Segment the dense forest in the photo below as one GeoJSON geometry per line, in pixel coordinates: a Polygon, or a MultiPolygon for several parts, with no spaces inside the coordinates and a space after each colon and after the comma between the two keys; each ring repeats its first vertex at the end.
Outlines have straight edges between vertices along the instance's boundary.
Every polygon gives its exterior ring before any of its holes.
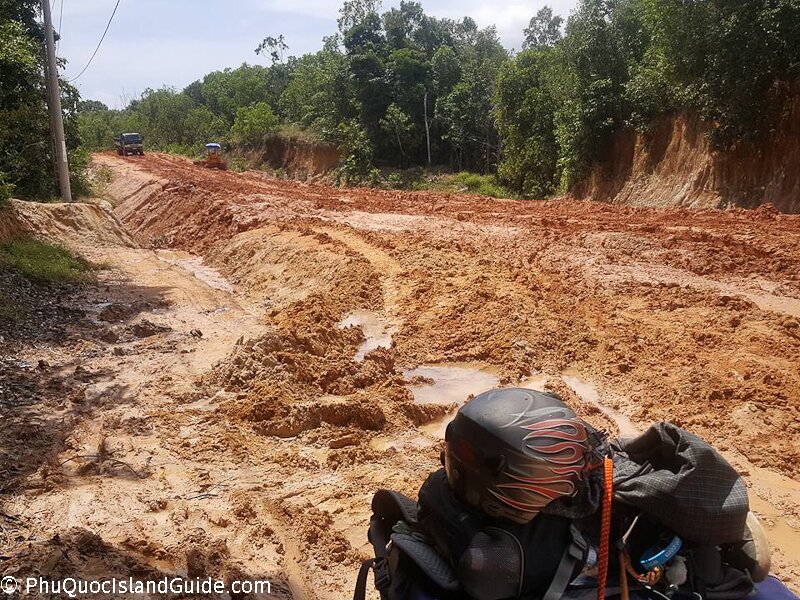
{"type": "MultiPolygon", "coordinates": [[[[544,7],[531,17],[520,51],[504,49],[494,27],[480,29],[472,19],[448,20],[426,15],[420,2],[402,1],[399,7],[382,12],[379,0],[347,0],[341,8],[337,34],[324,39],[320,51],[295,58],[282,35],[269,36],[255,50],[269,65],[248,65],[211,73],[180,91],[172,88],[149,89],[122,110],[111,110],[95,100],[80,101],[68,85],[64,91],[71,144],[91,150],[109,148],[113,136],[124,130],[143,132],[150,147],[189,153],[211,139],[232,145],[257,143],[267,135],[286,132],[337,144],[344,151],[337,177],[341,183],[369,183],[378,180],[377,166],[403,168],[435,165],[489,174],[522,197],[539,198],[568,189],[581,180],[608,144],[611,134],[624,125],[645,130],[657,115],[678,110],[695,110],[712,125],[712,144],[723,149],[767,134],[800,71],[800,0],[582,0],[566,20],[544,7]]],[[[0,139],[7,154],[0,158],[0,172],[12,173],[19,193],[31,195],[45,191],[30,185],[19,169],[49,169],[48,146],[25,150],[20,139],[44,139],[25,128],[47,126],[41,107],[41,64],[33,46],[42,36],[27,2],[0,1],[3,24],[0,33],[0,115],[0,139]],[[13,108],[15,89],[30,90],[13,108]],[[6,69],[21,80],[10,85],[6,69]],[[36,111],[37,120],[24,117],[36,111]],[[23,7],[15,15],[10,6],[23,7]]]]}

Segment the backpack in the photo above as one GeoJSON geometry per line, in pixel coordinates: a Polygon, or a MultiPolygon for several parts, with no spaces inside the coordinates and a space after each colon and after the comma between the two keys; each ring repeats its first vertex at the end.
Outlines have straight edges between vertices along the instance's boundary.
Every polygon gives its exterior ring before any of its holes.
{"type": "Polygon", "coordinates": [[[375,584],[383,600],[444,600],[473,598],[477,600],[494,600],[511,597],[559,600],[570,582],[584,567],[589,553],[587,540],[573,521],[563,517],[543,515],[530,524],[523,526],[486,517],[466,507],[453,497],[443,469],[431,474],[420,490],[419,504],[397,492],[382,489],[374,495],[368,538],[375,550],[375,558],[364,562],[358,576],[354,600],[364,600],[369,570],[374,570],[375,584]]]}
{"type": "MultiPolygon", "coordinates": [[[[521,526],[474,511],[456,500],[447,482],[446,474],[442,469],[429,476],[419,493],[419,504],[397,492],[380,490],[373,499],[369,535],[376,557],[363,563],[357,582],[355,600],[365,599],[367,574],[373,569],[382,600],[427,600],[520,598],[559,599],[586,563],[589,553],[587,539],[601,539],[591,519],[569,519],[569,507],[557,506],[555,514],[541,514],[529,524],[521,526]]],[[[664,591],[679,599],[741,600],[753,591],[752,567],[742,560],[739,544],[749,509],[746,489],[739,475],[713,448],[699,438],[671,424],[661,422],[636,439],[611,445],[614,464],[612,541],[619,540],[637,514],[643,518],[631,542],[633,555],[638,555],[660,536],[678,536],[684,541],[680,554],[686,566],[687,582],[676,589],[637,588],[638,597],[661,597],[664,591]],[[638,534],[642,540],[639,549],[634,541],[638,534]]],[[[612,565],[608,592],[615,593],[619,568],[616,549],[610,553],[612,565]]],[[[597,588],[597,581],[590,580],[583,589],[597,588]]],[[[574,583],[565,597],[578,592],[574,583]]]]}

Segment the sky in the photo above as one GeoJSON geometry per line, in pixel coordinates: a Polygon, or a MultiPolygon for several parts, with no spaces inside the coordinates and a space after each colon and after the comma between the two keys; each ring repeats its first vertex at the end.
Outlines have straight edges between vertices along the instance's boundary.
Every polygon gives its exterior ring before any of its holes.
{"type": "MultiPolygon", "coordinates": [[[[100,100],[112,108],[121,108],[147,88],[156,88],[168,85],[180,89],[211,71],[238,66],[244,62],[268,65],[268,58],[254,55],[254,50],[264,37],[283,34],[289,47],[288,55],[300,55],[320,49],[322,37],[337,32],[336,21],[341,4],[340,0],[120,0],[120,5],[106,37],[89,69],[73,83],[80,91],[82,98],[100,100]]],[[[469,15],[482,27],[495,25],[506,48],[520,48],[524,29],[533,15],[546,3],[565,18],[575,6],[578,0],[422,0],[426,13],[436,17],[459,19],[469,15]]],[[[78,75],[90,58],[113,10],[116,0],[54,0],[53,19],[62,36],[57,54],[69,61],[61,74],[68,79],[78,75]]],[[[382,8],[386,10],[399,4],[399,0],[384,0],[382,8]]]]}

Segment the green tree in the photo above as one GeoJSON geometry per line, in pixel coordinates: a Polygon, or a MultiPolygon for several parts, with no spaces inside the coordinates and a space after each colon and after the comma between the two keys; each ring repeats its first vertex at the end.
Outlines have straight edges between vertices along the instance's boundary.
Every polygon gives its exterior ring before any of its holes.
{"type": "Polygon", "coordinates": [[[37,42],[36,31],[28,16],[33,13],[33,7],[15,6],[0,5],[0,179],[4,179],[4,190],[9,191],[12,186],[20,196],[34,198],[50,198],[55,192],[51,166],[51,146],[44,95],[41,56],[41,48],[37,42]]]}
{"type": "Polygon", "coordinates": [[[185,118],[184,125],[185,132],[183,138],[185,143],[193,145],[204,144],[210,142],[216,142],[226,138],[231,128],[227,122],[223,117],[215,115],[207,106],[201,105],[193,108],[188,111],[185,118]]]}
{"type": "Polygon", "coordinates": [[[239,108],[249,106],[258,102],[266,102],[272,106],[277,104],[286,84],[285,65],[276,65],[276,70],[258,65],[249,65],[245,63],[235,69],[227,69],[210,73],[204,77],[199,90],[192,90],[192,94],[199,95],[203,102],[212,112],[223,117],[232,124],[239,108]]]}
{"type": "Polygon", "coordinates": [[[502,140],[502,159],[498,168],[498,175],[502,183],[530,198],[540,198],[548,196],[555,190],[558,152],[555,136],[555,104],[547,85],[548,62],[550,57],[546,51],[527,50],[502,66],[498,77],[496,114],[499,133],[502,140]]]}
{"type": "Polygon", "coordinates": [[[554,16],[552,9],[548,6],[543,6],[530,21],[529,25],[524,31],[523,49],[535,49],[548,48],[554,46],[562,37],[561,32],[561,28],[563,24],[563,18],[559,16],[554,16]]]}
{"type": "Polygon", "coordinates": [[[396,104],[392,103],[388,108],[385,116],[380,122],[383,129],[387,135],[397,143],[398,155],[398,166],[402,167],[405,161],[406,152],[403,147],[408,148],[411,144],[415,134],[415,129],[414,124],[410,116],[406,113],[396,104]]]}
{"type": "Polygon", "coordinates": [[[231,131],[233,138],[240,143],[256,143],[262,140],[266,136],[275,132],[278,126],[278,119],[274,114],[271,107],[265,102],[260,102],[248,107],[242,107],[238,109],[235,121],[231,131]]]}
{"type": "Polygon", "coordinates": [[[316,131],[326,139],[331,140],[335,138],[339,122],[356,118],[355,101],[350,80],[348,76],[346,57],[333,46],[313,54],[307,54],[298,60],[280,100],[281,111],[287,121],[316,131]]]}

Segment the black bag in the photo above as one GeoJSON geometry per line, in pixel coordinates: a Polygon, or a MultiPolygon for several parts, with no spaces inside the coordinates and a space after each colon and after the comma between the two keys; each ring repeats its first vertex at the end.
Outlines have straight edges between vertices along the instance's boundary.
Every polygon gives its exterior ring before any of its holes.
{"type": "Polygon", "coordinates": [[[709,546],[733,543],[740,541],[749,510],[747,490],[743,480],[733,468],[715,449],[698,437],[670,423],[657,423],[637,439],[618,442],[614,447],[614,501],[634,507],[658,520],[685,540],[709,546]]]}
{"type": "Polygon", "coordinates": [[[561,598],[569,583],[583,569],[588,553],[588,543],[570,519],[557,516],[541,515],[525,526],[490,518],[468,508],[455,499],[448,484],[444,469],[431,474],[420,490],[419,507],[411,500],[396,492],[381,490],[373,497],[369,536],[376,557],[363,563],[357,583],[354,600],[364,600],[369,569],[375,572],[375,585],[384,600],[449,600],[454,599],[497,600],[509,598],[538,598],[553,600],[561,598]]]}
{"type": "Polygon", "coordinates": [[[374,549],[375,558],[363,562],[356,584],[354,600],[365,600],[367,577],[370,570],[374,570],[374,583],[383,600],[453,600],[466,598],[452,569],[427,538],[416,531],[417,519],[417,503],[396,491],[380,490],[374,496],[372,502],[373,515],[370,520],[368,538],[374,549]]]}

